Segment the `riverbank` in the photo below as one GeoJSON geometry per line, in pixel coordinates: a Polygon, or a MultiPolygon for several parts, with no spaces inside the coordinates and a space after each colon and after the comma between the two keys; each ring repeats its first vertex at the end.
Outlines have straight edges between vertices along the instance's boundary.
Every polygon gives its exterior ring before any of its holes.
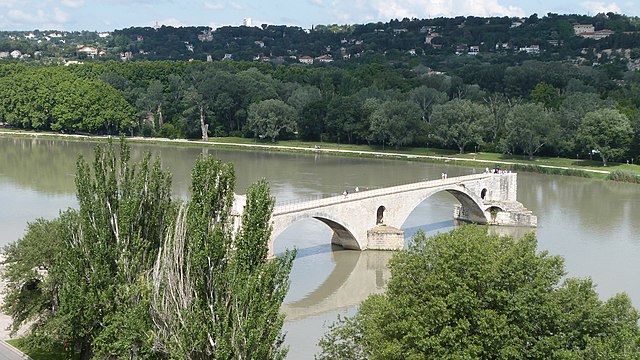
{"type": "MultiPolygon", "coordinates": [[[[208,141],[196,140],[136,137],[126,137],[130,141],[139,143],[172,144],[186,146],[208,146],[222,148],[311,153],[375,158],[380,157],[418,161],[441,162],[482,167],[511,169],[517,171],[524,171],[590,177],[605,178],[613,171],[617,170],[640,175],[640,166],[629,164],[612,164],[605,168],[599,162],[581,159],[546,158],[540,157],[531,160],[517,156],[509,156],[493,153],[476,153],[454,154],[445,150],[425,148],[412,148],[390,151],[364,145],[354,145],[292,141],[282,141],[275,144],[257,143],[251,139],[241,138],[214,138],[208,141]]],[[[43,138],[63,138],[68,140],[85,141],[105,141],[114,137],[108,136],[99,136],[19,131],[6,131],[2,130],[0,136],[13,136],[43,138]]]]}

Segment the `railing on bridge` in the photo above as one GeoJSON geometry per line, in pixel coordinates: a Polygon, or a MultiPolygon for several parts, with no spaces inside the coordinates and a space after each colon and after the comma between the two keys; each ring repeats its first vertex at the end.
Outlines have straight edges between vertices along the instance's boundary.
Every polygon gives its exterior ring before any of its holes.
{"type": "Polygon", "coordinates": [[[422,181],[392,185],[392,186],[369,188],[361,189],[357,192],[349,193],[346,197],[341,194],[337,195],[333,194],[320,194],[316,196],[301,198],[280,202],[276,202],[273,213],[276,215],[313,208],[336,204],[337,203],[346,202],[395,193],[425,188],[455,184],[464,181],[478,179],[494,175],[490,173],[481,173],[455,177],[444,179],[434,179],[430,180],[426,179],[422,181]]]}

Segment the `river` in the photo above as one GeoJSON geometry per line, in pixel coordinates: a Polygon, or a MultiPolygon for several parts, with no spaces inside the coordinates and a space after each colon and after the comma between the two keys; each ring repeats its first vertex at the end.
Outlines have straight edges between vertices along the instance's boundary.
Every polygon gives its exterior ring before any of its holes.
{"type": "MultiPolygon", "coordinates": [[[[640,186],[581,178],[521,173],[518,177],[518,200],[538,216],[537,236],[540,250],[563,256],[569,276],[592,277],[602,298],[607,298],[618,292],[627,292],[638,309],[640,304],[640,186]]],[[[484,168],[459,167],[441,163],[425,163],[400,160],[355,158],[324,155],[225,150],[209,148],[132,144],[133,158],[138,160],[147,149],[162,158],[163,167],[173,173],[173,190],[176,197],[187,198],[191,168],[198,155],[205,152],[235,165],[237,180],[236,192],[243,193],[250,184],[263,177],[267,179],[278,202],[300,199],[326,194],[340,194],[345,190],[363,189],[392,185],[426,179],[438,179],[443,171],[450,177],[478,172],[484,168]]],[[[389,275],[386,264],[392,253],[369,251],[346,251],[330,245],[331,231],[318,220],[304,220],[293,225],[276,240],[275,253],[291,247],[299,248],[291,276],[291,287],[282,309],[288,319],[285,325],[290,359],[310,359],[317,350],[316,343],[338,314],[353,314],[362,300],[372,293],[383,291],[389,275]]],[[[80,155],[91,161],[95,144],[90,142],[0,137],[0,247],[21,237],[28,222],[39,217],[54,218],[62,208],[76,207],[74,180],[76,159],[80,155]]],[[[402,228],[408,237],[420,228],[432,234],[453,229],[452,217],[454,198],[446,193],[439,193],[429,198],[415,209],[402,228]]],[[[504,229],[518,236],[526,229],[504,229]]]]}

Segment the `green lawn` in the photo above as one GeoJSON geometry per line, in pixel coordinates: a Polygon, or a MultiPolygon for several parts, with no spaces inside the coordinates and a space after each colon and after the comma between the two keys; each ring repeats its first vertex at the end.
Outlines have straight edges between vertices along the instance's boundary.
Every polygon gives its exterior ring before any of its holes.
{"type": "Polygon", "coordinates": [[[406,148],[396,149],[392,147],[387,147],[383,150],[381,146],[307,142],[292,140],[278,141],[274,143],[267,141],[257,141],[245,138],[226,137],[224,138],[210,138],[210,142],[227,143],[254,144],[297,147],[306,149],[311,148],[317,145],[324,149],[332,149],[362,151],[396,153],[410,155],[443,156],[464,160],[481,160],[516,163],[521,164],[551,166],[571,168],[579,170],[592,170],[609,171],[620,170],[640,175],[640,166],[634,164],[610,163],[605,168],[601,161],[580,159],[574,159],[554,157],[549,158],[543,157],[535,157],[531,160],[525,156],[481,152],[460,154],[456,151],[432,148],[406,148]]]}

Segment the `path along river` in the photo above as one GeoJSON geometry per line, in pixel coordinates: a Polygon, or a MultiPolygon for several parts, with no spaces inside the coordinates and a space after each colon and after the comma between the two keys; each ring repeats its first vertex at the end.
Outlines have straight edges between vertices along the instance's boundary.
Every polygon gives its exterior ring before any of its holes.
{"type": "MultiPolygon", "coordinates": [[[[537,235],[540,249],[564,256],[569,276],[588,277],[593,279],[602,298],[607,298],[617,292],[628,292],[636,307],[640,309],[640,186],[580,178],[520,173],[518,180],[518,199],[538,216],[537,235]]],[[[197,156],[204,151],[225,161],[234,163],[237,176],[237,192],[243,193],[249,184],[263,177],[267,179],[278,202],[282,202],[350,191],[392,185],[426,179],[438,179],[444,171],[451,177],[483,171],[485,164],[478,168],[450,166],[445,163],[425,163],[400,160],[353,158],[316,154],[291,154],[256,151],[240,151],[166,145],[148,145],[132,144],[133,154],[138,160],[147,149],[162,158],[163,166],[173,174],[174,195],[187,198],[191,168],[197,156]]],[[[293,225],[275,241],[276,253],[295,245],[299,250],[291,276],[291,288],[282,308],[288,318],[285,329],[290,350],[289,359],[312,359],[318,340],[338,314],[352,314],[363,299],[371,293],[382,291],[389,274],[386,265],[391,253],[346,251],[330,246],[330,229],[316,220],[304,220],[293,225]]],[[[74,187],[75,163],[79,154],[91,161],[94,143],[60,140],[0,137],[0,247],[21,237],[28,222],[39,217],[54,218],[61,209],[77,206],[74,187]]],[[[444,192],[431,197],[416,208],[403,227],[408,237],[420,228],[431,234],[453,229],[452,211],[455,199],[444,192]]],[[[504,229],[520,235],[524,229],[504,229]]]]}

